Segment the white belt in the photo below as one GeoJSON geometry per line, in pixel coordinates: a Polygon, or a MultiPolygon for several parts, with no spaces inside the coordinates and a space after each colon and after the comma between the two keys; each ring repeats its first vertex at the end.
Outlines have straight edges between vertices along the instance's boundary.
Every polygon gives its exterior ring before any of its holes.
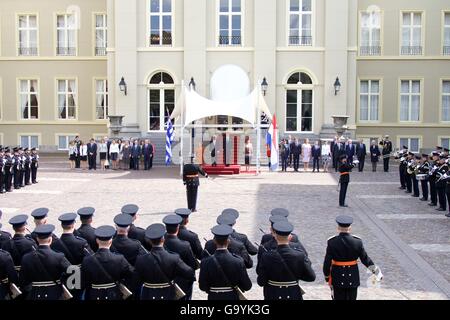
{"type": "Polygon", "coordinates": [[[15,270],[18,272],[21,270],[21,266],[14,266],[15,270]]]}
{"type": "Polygon", "coordinates": [[[171,284],[169,283],[154,284],[150,283],[144,283],[143,287],[150,289],[161,289],[171,287],[171,284]]]}
{"type": "Polygon", "coordinates": [[[5,284],[7,284],[9,281],[9,279],[7,278],[0,280],[0,283],[5,284]]]}
{"type": "Polygon", "coordinates": [[[58,285],[61,283],[58,281],[43,281],[41,282],[32,282],[32,287],[48,287],[58,285]]]}
{"type": "Polygon", "coordinates": [[[269,280],[268,283],[269,285],[277,287],[291,287],[299,285],[297,281],[284,282],[281,282],[269,280]]]}
{"type": "Polygon", "coordinates": [[[91,285],[92,289],[108,289],[115,288],[117,285],[114,283],[110,283],[106,284],[93,284],[91,285]]]}
{"type": "Polygon", "coordinates": [[[213,293],[226,293],[234,291],[235,290],[231,287],[211,287],[209,291],[213,293]]]}

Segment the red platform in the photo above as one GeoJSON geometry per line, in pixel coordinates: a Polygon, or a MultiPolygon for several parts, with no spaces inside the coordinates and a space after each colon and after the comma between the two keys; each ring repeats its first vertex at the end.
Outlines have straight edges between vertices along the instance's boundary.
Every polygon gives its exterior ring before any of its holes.
{"type": "Polygon", "coordinates": [[[237,174],[237,175],[241,173],[241,166],[239,165],[228,165],[230,166],[220,165],[215,166],[207,165],[203,165],[202,167],[205,172],[209,175],[233,175],[237,174]]]}

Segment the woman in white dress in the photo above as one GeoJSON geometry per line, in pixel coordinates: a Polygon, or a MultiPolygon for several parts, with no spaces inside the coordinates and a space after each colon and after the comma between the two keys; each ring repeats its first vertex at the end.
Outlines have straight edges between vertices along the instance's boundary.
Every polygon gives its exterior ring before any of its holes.
{"type": "Polygon", "coordinates": [[[104,139],[102,139],[100,144],[99,145],[100,163],[102,171],[103,170],[105,170],[105,164],[107,160],[107,154],[108,150],[107,145],[104,139]]]}
{"type": "Polygon", "coordinates": [[[321,153],[322,159],[324,172],[328,172],[328,168],[330,163],[331,156],[331,152],[329,142],[327,141],[325,141],[323,145],[321,150],[322,154],[321,153]]]}
{"type": "Polygon", "coordinates": [[[113,140],[110,146],[110,152],[109,150],[110,157],[112,164],[112,168],[113,170],[117,170],[118,166],[118,157],[120,150],[119,151],[119,146],[116,141],[117,140],[113,140]]]}
{"type": "Polygon", "coordinates": [[[68,154],[69,154],[70,168],[71,170],[75,169],[75,163],[78,150],[77,149],[76,145],[74,141],[71,141],[69,145],[68,154]]]}
{"type": "Polygon", "coordinates": [[[309,143],[309,139],[306,139],[304,144],[302,146],[302,161],[304,165],[304,170],[305,172],[309,170],[309,164],[311,157],[311,146],[309,143]]]}
{"type": "Polygon", "coordinates": [[[82,170],[86,170],[88,167],[87,163],[88,165],[87,158],[88,158],[87,145],[83,142],[81,142],[80,149],[80,160],[81,168],[82,170]]]}

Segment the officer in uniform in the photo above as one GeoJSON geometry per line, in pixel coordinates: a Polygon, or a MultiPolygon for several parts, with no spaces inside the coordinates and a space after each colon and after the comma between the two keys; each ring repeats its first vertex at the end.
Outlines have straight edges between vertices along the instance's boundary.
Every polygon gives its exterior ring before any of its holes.
{"type": "Polygon", "coordinates": [[[5,191],[8,192],[12,192],[12,188],[13,168],[15,160],[14,159],[11,155],[9,147],[5,149],[4,166],[4,181],[5,191]]]}
{"type": "Polygon", "coordinates": [[[191,161],[192,163],[184,164],[183,169],[183,182],[186,186],[187,196],[187,202],[188,208],[193,212],[197,212],[196,208],[197,196],[198,188],[200,184],[199,178],[199,174],[203,175],[204,177],[208,178],[208,174],[204,172],[200,165],[195,164],[191,161]]]}
{"type": "MultiPolygon", "coordinates": [[[[275,234],[273,228],[272,228],[274,223],[270,217],[276,217],[274,216],[282,217],[287,219],[289,215],[289,211],[287,209],[283,208],[275,208],[271,210],[271,211],[269,219],[271,226],[270,233],[268,234],[264,234],[261,239],[260,244],[264,246],[264,244],[270,241],[276,244],[276,239],[275,241],[274,234],[275,234]]],[[[298,237],[295,233],[291,233],[290,238],[290,242],[296,243],[300,243],[298,237]]],[[[263,229],[261,231],[264,233],[263,229]]]]}
{"type": "Polygon", "coordinates": [[[197,233],[187,229],[187,225],[189,222],[189,217],[191,213],[191,210],[184,208],[180,208],[175,210],[175,214],[179,215],[182,219],[179,229],[178,238],[181,240],[189,242],[190,245],[196,259],[201,260],[202,256],[203,249],[197,233]]]}
{"type": "Polygon", "coordinates": [[[348,207],[348,206],[345,202],[348,186],[348,185],[350,181],[350,174],[351,170],[355,167],[353,166],[355,165],[347,163],[347,157],[344,155],[340,157],[339,171],[340,175],[339,182],[340,186],[339,199],[339,206],[342,207],[348,207]]]}
{"type": "MultiPolygon", "coordinates": [[[[15,272],[14,263],[10,254],[10,253],[4,250],[0,249],[0,301],[4,301],[8,295],[9,297],[10,289],[10,284],[14,284],[18,285],[18,276],[16,270],[15,272]]],[[[1,228],[1,223],[0,226],[1,228]]]]}
{"type": "Polygon", "coordinates": [[[4,151],[3,146],[0,146],[0,194],[6,193],[5,192],[5,167],[6,159],[4,159],[4,151]]]}
{"type": "Polygon", "coordinates": [[[405,176],[407,167],[406,156],[408,152],[408,148],[407,146],[403,146],[403,148],[395,158],[397,160],[399,160],[399,175],[401,187],[400,185],[399,189],[404,190],[406,189],[406,183],[405,176]]]}
{"type": "Polygon", "coordinates": [[[419,160],[420,162],[421,158],[420,156],[415,156],[413,160],[413,164],[411,178],[413,186],[413,193],[411,196],[416,198],[420,197],[419,185],[418,181],[416,177],[416,171],[419,165],[419,160]]]}
{"type": "MultiPolygon", "coordinates": [[[[37,227],[41,225],[45,225],[47,222],[47,218],[49,210],[48,208],[39,208],[32,211],[31,215],[34,219],[35,227],[37,227]]],[[[31,236],[36,242],[38,245],[37,237],[38,239],[37,234],[33,231],[31,234],[31,236]]],[[[52,238],[54,242],[58,239],[56,235],[52,233],[52,238]]]]}
{"type": "Polygon", "coordinates": [[[98,247],[96,240],[95,231],[96,230],[92,225],[93,217],[95,210],[93,207],[85,207],[80,209],[76,212],[80,217],[81,225],[78,229],[74,231],[74,235],[82,238],[86,240],[93,251],[97,251],[98,247]]]}
{"type": "Polygon", "coordinates": [[[133,278],[134,268],[128,262],[123,255],[111,252],[110,248],[112,244],[112,239],[116,232],[115,228],[111,226],[102,226],[94,230],[98,245],[98,249],[96,253],[83,259],[81,269],[83,288],[85,288],[85,300],[122,300],[120,281],[129,281],[133,278]]]}
{"type": "Polygon", "coordinates": [[[446,180],[444,176],[449,170],[449,168],[446,162],[446,158],[447,158],[442,152],[439,157],[439,161],[438,165],[439,167],[436,171],[436,178],[437,176],[436,184],[436,188],[438,196],[439,206],[436,210],[439,211],[446,211],[446,207],[447,203],[446,198],[446,188],[447,184],[446,180]]]}
{"type": "Polygon", "coordinates": [[[150,242],[151,251],[143,255],[137,257],[135,268],[136,276],[141,288],[140,297],[141,300],[174,300],[182,297],[177,295],[177,291],[175,283],[175,279],[183,279],[187,283],[195,281],[195,270],[185,264],[178,254],[168,252],[164,247],[164,237],[166,230],[164,224],[153,224],[146,229],[145,235],[146,240],[150,242]]]}
{"type": "Polygon", "coordinates": [[[327,247],[323,267],[324,276],[332,291],[332,296],[334,300],[356,300],[357,296],[357,289],[360,284],[359,271],[357,262],[358,258],[372,273],[377,274],[381,272],[369,257],[365,250],[361,239],[351,234],[351,225],[353,222],[353,217],[343,215],[336,218],[339,234],[328,239],[327,247]]]}
{"type": "Polygon", "coordinates": [[[302,295],[302,291],[298,283],[301,280],[309,282],[313,282],[316,276],[311,266],[311,263],[307,255],[302,251],[292,248],[289,244],[289,236],[293,230],[293,225],[286,221],[282,221],[274,223],[273,228],[278,246],[275,250],[268,251],[262,254],[256,270],[258,276],[257,279],[258,285],[264,287],[264,300],[303,300],[302,295]]]}
{"type": "Polygon", "coordinates": [[[389,167],[390,155],[392,151],[392,143],[389,139],[389,135],[386,135],[384,140],[380,142],[380,146],[381,144],[383,147],[382,151],[384,167],[384,172],[389,172],[389,167]]]}
{"type": "Polygon", "coordinates": [[[13,149],[14,153],[14,158],[13,156],[14,161],[13,166],[13,179],[14,189],[20,189],[22,181],[21,180],[21,167],[22,163],[21,158],[19,155],[19,147],[18,149],[17,147],[13,149]]]}
{"type": "Polygon", "coordinates": [[[130,215],[132,218],[132,222],[133,222],[130,227],[128,234],[128,238],[138,240],[142,243],[141,244],[145,246],[146,245],[145,236],[145,230],[142,228],[135,226],[135,222],[137,218],[137,212],[139,211],[139,207],[137,205],[133,204],[127,204],[121,208],[121,213],[130,215]]]}
{"type": "Polygon", "coordinates": [[[438,168],[439,154],[435,151],[431,153],[432,157],[432,161],[430,163],[430,168],[428,180],[429,180],[430,188],[430,201],[429,206],[437,206],[437,200],[436,179],[436,171],[438,168]]]}
{"type": "MultiPolygon", "coordinates": [[[[0,248],[2,248],[3,243],[8,241],[12,238],[10,233],[6,231],[1,230],[2,228],[2,224],[0,223],[0,248]]],[[[0,209],[0,220],[2,216],[2,211],[0,209]]]]}
{"type": "Polygon", "coordinates": [[[25,155],[24,150],[21,146],[19,149],[20,171],[19,180],[19,183],[21,188],[25,187],[24,179],[25,175],[25,155]]]}
{"type": "MultiPolygon", "coordinates": [[[[80,237],[74,235],[75,225],[77,214],[75,213],[67,213],[59,216],[58,220],[61,222],[61,226],[63,230],[61,237],[52,242],[51,247],[54,251],[63,253],[68,260],[71,264],[71,265],[80,267],[84,257],[94,254],[86,240],[80,237]]],[[[75,300],[81,300],[82,292],[80,289],[74,289],[70,291],[75,300]]]]}
{"type": "Polygon", "coordinates": [[[31,177],[33,185],[38,183],[37,178],[37,172],[39,165],[39,156],[37,152],[36,148],[32,148],[31,151],[31,166],[30,164],[31,172],[31,177]]]}
{"type": "Polygon", "coordinates": [[[50,247],[52,240],[52,234],[55,229],[53,225],[47,224],[36,226],[35,232],[39,245],[37,249],[24,255],[22,262],[22,266],[19,278],[22,286],[26,287],[31,285],[31,290],[26,298],[29,300],[56,300],[61,299],[63,292],[63,284],[67,278],[67,269],[71,264],[65,257],[63,253],[53,251],[50,247]]]}
{"type": "Polygon", "coordinates": [[[202,260],[200,269],[199,280],[199,288],[208,294],[208,300],[239,300],[239,292],[251,290],[252,283],[249,277],[244,262],[240,256],[230,253],[227,248],[229,243],[229,237],[233,231],[231,227],[227,225],[219,225],[212,228],[211,230],[214,235],[214,241],[217,248],[214,254],[202,260]]]}
{"type": "MultiPolygon", "coordinates": [[[[188,266],[194,270],[198,269],[199,264],[194,255],[191,248],[189,242],[178,239],[179,226],[182,222],[182,218],[178,215],[171,214],[163,218],[163,223],[165,224],[167,232],[165,236],[165,241],[164,245],[166,249],[170,252],[177,253],[180,257],[188,266]]],[[[190,300],[192,296],[193,281],[187,281],[183,278],[176,278],[175,281],[185,293],[187,295],[183,298],[186,300],[190,300]]]]}
{"type": "Polygon", "coordinates": [[[112,251],[122,254],[127,260],[130,264],[134,266],[138,256],[146,253],[146,251],[143,247],[140,241],[133,239],[129,239],[128,234],[129,230],[132,223],[132,217],[127,214],[120,214],[114,217],[114,222],[116,225],[116,235],[112,243],[112,251]]]}
{"type": "Polygon", "coordinates": [[[420,164],[418,168],[418,173],[421,174],[425,174],[427,178],[427,179],[423,180],[420,181],[421,185],[422,193],[422,197],[419,199],[422,201],[426,201],[428,200],[429,192],[428,183],[428,178],[430,169],[430,164],[428,160],[429,158],[428,154],[422,154],[422,159],[420,164]]]}
{"type": "MultiPolygon", "coordinates": [[[[233,254],[242,258],[247,269],[251,269],[253,266],[253,261],[247,250],[244,245],[240,242],[230,237],[229,238],[227,248],[229,252],[233,254]]],[[[217,248],[216,243],[214,239],[206,241],[204,250],[202,255],[202,259],[206,258],[214,254],[217,248]]],[[[216,221],[219,225],[226,225],[231,226],[235,221],[233,217],[228,215],[220,215],[216,221]]]]}
{"type": "Polygon", "coordinates": [[[258,253],[258,249],[251,243],[246,235],[242,233],[238,233],[234,228],[236,222],[239,217],[239,213],[236,209],[229,208],[222,211],[222,215],[226,215],[230,216],[234,219],[235,223],[231,226],[233,229],[233,233],[229,236],[232,238],[242,243],[245,247],[248,253],[252,256],[256,255],[258,253]]]}
{"type": "Polygon", "coordinates": [[[23,156],[24,160],[24,164],[23,168],[24,170],[24,174],[23,185],[31,185],[31,154],[29,149],[25,147],[23,156]]]}

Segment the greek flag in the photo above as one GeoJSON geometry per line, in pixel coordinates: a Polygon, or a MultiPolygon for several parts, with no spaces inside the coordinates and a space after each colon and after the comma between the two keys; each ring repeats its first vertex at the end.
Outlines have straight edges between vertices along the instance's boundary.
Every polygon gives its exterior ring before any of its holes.
{"type": "Polygon", "coordinates": [[[167,123],[166,142],[166,166],[170,165],[170,164],[172,157],[172,143],[174,139],[174,131],[172,123],[170,119],[169,119],[167,123]]]}

